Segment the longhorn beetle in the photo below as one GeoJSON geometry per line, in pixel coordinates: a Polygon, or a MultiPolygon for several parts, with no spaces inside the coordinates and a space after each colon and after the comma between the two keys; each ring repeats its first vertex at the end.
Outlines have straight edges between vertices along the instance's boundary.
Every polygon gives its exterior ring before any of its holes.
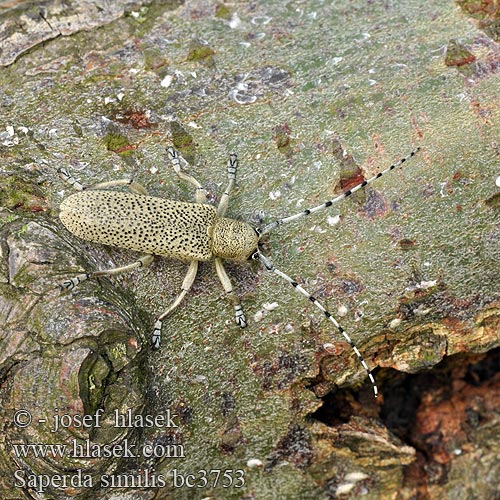
{"type": "Polygon", "coordinates": [[[190,263],[179,294],[169,308],[156,319],[152,340],[153,348],[159,348],[163,320],[177,308],[190,289],[196,276],[199,262],[214,259],[217,274],[228,297],[234,306],[236,323],[242,328],[246,327],[247,322],[238,298],[233,289],[223,264],[223,259],[238,261],[258,260],[271,272],[281,277],[311,301],[334,325],[353,349],[371,381],[376,398],[378,391],[374,378],[359,350],[339,323],[323,305],[292,278],[278,269],[259,251],[259,243],[262,236],[279,226],[329,207],[359,190],[405,162],[418,152],[419,148],[381,172],[326,202],[288,217],[278,219],[258,230],[246,223],[225,217],[238,166],[238,160],[236,154],[231,154],[227,166],[229,183],[216,208],[207,203],[206,192],[198,181],[181,170],[179,154],[170,146],[167,151],[174,170],[178,177],[190,183],[196,188],[195,203],[181,202],[150,196],[145,188],[130,178],[100,183],[84,188],[64,167],[58,170],[60,177],[79,191],[61,202],[59,217],[66,228],[78,237],[93,242],[135,250],[143,254],[135,261],[125,266],[81,274],[60,284],[65,289],[72,289],[86,279],[112,275],[150,265],[155,255],[173,257],[190,263]],[[107,190],[118,186],[127,186],[131,193],[107,190]]]}

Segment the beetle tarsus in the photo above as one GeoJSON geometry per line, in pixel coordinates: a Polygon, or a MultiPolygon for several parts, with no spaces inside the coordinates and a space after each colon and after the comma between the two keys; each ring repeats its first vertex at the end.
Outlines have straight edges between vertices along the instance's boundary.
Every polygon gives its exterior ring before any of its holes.
{"type": "Polygon", "coordinates": [[[154,326],[154,329],[152,337],[152,347],[155,349],[160,349],[161,339],[162,320],[157,320],[154,326]]]}

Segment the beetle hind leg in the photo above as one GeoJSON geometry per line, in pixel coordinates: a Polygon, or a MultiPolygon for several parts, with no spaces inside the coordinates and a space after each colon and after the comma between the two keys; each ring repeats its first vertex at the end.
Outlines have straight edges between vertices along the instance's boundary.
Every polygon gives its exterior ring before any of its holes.
{"type": "Polygon", "coordinates": [[[147,189],[130,178],[116,180],[97,183],[89,186],[83,186],[66,168],[62,167],[57,170],[57,171],[60,178],[69,184],[75,189],[79,191],[98,189],[104,189],[119,186],[126,186],[132,192],[136,194],[148,195],[147,189]]]}
{"type": "Polygon", "coordinates": [[[64,289],[69,290],[73,289],[85,280],[105,276],[109,276],[122,273],[129,272],[141,267],[146,267],[150,265],[154,258],[151,254],[145,254],[135,261],[127,265],[119,267],[87,273],[80,274],[72,278],[63,281],[60,286],[64,289]]]}
{"type": "Polygon", "coordinates": [[[160,347],[161,339],[161,333],[163,320],[171,314],[180,304],[191,288],[196,276],[198,268],[198,261],[194,260],[191,262],[185,277],[181,286],[181,291],[169,308],[162,314],[156,320],[152,337],[152,344],[153,348],[157,349],[160,347]]]}

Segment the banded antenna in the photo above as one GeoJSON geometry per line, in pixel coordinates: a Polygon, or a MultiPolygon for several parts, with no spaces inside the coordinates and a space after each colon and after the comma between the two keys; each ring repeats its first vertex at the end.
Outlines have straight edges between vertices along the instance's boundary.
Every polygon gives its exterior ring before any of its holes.
{"type": "Polygon", "coordinates": [[[344,192],[336,197],[319,205],[305,210],[294,215],[279,219],[272,222],[259,231],[260,235],[264,235],[279,226],[327,208],[340,201],[348,197],[357,191],[381,177],[390,171],[396,168],[404,163],[416,154],[421,149],[418,147],[408,155],[389,167],[370,178],[365,180],[361,183],[353,188],[344,192]]]}
{"type": "Polygon", "coordinates": [[[320,302],[293,279],[289,276],[275,267],[264,255],[257,251],[253,255],[253,259],[259,259],[269,271],[279,276],[288,282],[299,292],[309,299],[317,308],[321,310],[328,320],[330,320],[347,341],[356,354],[359,360],[366,372],[372,384],[375,397],[378,398],[378,389],[373,375],[371,371],[357,347],[346,332],[333,316],[320,302]]]}
{"type": "MultiPolygon", "coordinates": [[[[320,302],[293,279],[289,276],[274,266],[268,258],[258,251],[253,254],[252,258],[256,260],[260,260],[267,270],[279,276],[292,285],[295,289],[306,297],[324,314],[326,318],[332,322],[354,351],[367,374],[372,386],[375,397],[378,397],[378,388],[372,373],[359,350],[347,333],[334,317],[320,302]]],[[[305,210],[294,215],[276,220],[263,228],[259,233],[261,235],[265,234],[279,226],[327,208],[351,195],[404,163],[416,154],[420,150],[419,146],[408,155],[389,167],[351,189],[346,191],[334,198],[314,207],[305,210]]]]}

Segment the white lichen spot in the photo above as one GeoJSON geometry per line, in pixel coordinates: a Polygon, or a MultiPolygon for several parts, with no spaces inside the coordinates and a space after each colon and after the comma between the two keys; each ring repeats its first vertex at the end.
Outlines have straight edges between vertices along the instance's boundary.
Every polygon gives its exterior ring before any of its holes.
{"type": "Polygon", "coordinates": [[[417,284],[417,288],[424,290],[436,286],[437,282],[437,280],[432,280],[430,281],[422,281],[421,283],[417,284]]]}
{"type": "Polygon", "coordinates": [[[351,472],[353,473],[349,473],[345,476],[345,480],[350,483],[354,483],[368,478],[369,476],[366,474],[362,472],[351,472]]]}
{"type": "Polygon", "coordinates": [[[394,329],[398,327],[401,323],[403,321],[399,318],[394,318],[394,319],[390,321],[389,325],[388,325],[390,329],[394,329]]]}
{"type": "Polygon", "coordinates": [[[248,85],[245,81],[249,75],[248,76],[248,73],[243,76],[242,80],[237,83],[235,88],[239,91],[244,91],[248,90],[248,85]]]}
{"type": "Polygon", "coordinates": [[[156,174],[158,172],[158,168],[155,166],[154,166],[150,168],[149,171],[152,174],[156,174]]]}
{"type": "Polygon", "coordinates": [[[120,100],[120,103],[123,99],[125,95],[123,92],[119,92],[121,93],[117,94],[117,98],[119,102],[120,100]]]}
{"type": "Polygon", "coordinates": [[[277,302],[274,302],[270,303],[265,303],[264,302],[263,307],[266,311],[270,311],[274,310],[279,307],[279,304],[277,302]]]}
{"type": "Polygon", "coordinates": [[[111,97],[105,97],[104,102],[105,105],[115,102],[115,99],[111,97]]]}
{"type": "Polygon", "coordinates": [[[348,308],[344,305],[339,305],[337,309],[337,312],[340,317],[342,317],[346,316],[348,312],[348,308]]]}
{"type": "Polygon", "coordinates": [[[172,83],[174,79],[175,78],[171,75],[166,75],[160,83],[161,86],[167,89],[172,83]]]}
{"type": "Polygon", "coordinates": [[[254,318],[254,322],[259,322],[263,319],[264,315],[264,311],[262,310],[258,310],[254,315],[253,320],[254,318]]]}
{"type": "Polygon", "coordinates": [[[321,234],[326,233],[326,230],[323,229],[319,226],[315,225],[310,228],[310,231],[315,232],[321,234]]]}
{"type": "Polygon", "coordinates": [[[186,79],[183,72],[179,70],[176,69],[174,72],[175,77],[178,83],[182,85],[185,85],[186,83],[186,79]]]}
{"type": "Polygon", "coordinates": [[[130,72],[128,73],[135,74],[139,73],[139,69],[135,68],[130,68],[128,71],[130,72]]]}
{"type": "Polygon", "coordinates": [[[260,459],[252,458],[254,459],[249,459],[246,464],[248,468],[254,468],[263,467],[263,463],[260,459]]]}
{"type": "Polygon", "coordinates": [[[19,131],[25,134],[26,135],[28,134],[29,130],[29,128],[23,126],[19,126],[18,128],[18,132],[19,131]]]}
{"type": "Polygon", "coordinates": [[[200,383],[208,386],[208,379],[206,376],[199,374],[201,375],[196,375],[193,377],[193,381],[197,383],[200,383]]]}
{"type": "Polygon", "coordinates": [[[281,193],[278,189],[277,191],[271,191],[269,194],[269,198],[272,200],[277,200],[280,196],[281,198],[281,193]]]}
{"type": "Polygon", "coordinates": [[[251,23],[255,25],[265,25],[269,23],[272,19],[272,17],[266,16],[256,16],[251,19],[251,23]]]}
{"type": "Polygon", "coordinates": [[[194,121],[190,121],[192,122],[187,123],[188,126],[192,128],[198,129],[203,128],[195,122],[194,121]]]}
{"type": "Polygon", "coordinates": [[[329,62],[329,64],[334,66],[340,63],[343,59],[344,58],[339,56],[332,58],[329,62]]]}
{"type": "Polygon", "coordinates": [[[57,138],[57,129],[53,128],[49,130],[47,134],[49,138],[53,139],[56,138],[57,138]]]}
{"type": "Polygon", "coordinates": [[[500,187],[500,177],[499,175],[496,179],[495,183],[497,187],[500,187]]]}
{"type": "Polygon", "coordinates": [[[271,311],[279,307],[279,305],[276,301],[272,303],[264,303],[262,307],[264,308],[262,309],[257,311],[254,315],[254,321],[256,322],[260,322],[264,317],[266,313],[266,312],[271,311]]]}
{"type": "Polygon", "coordinates": [[[194,343],[192,341],[188,341],[183,344],[178,352],[178,356],[182,358],[183,358],[185,354],[191,347],[194,343]]]}
{"type": "Polygon", "coordinates": [[[15,135],[15,131],[13,126],[9,125],[5,126],[7,133],[10,137],[13,137],[15,135]]]}
{"type": "Polygon", "coordinates": [[[243,46],[243,47],[247,48],[251,46],[251,43],[243,41],[242,41],[238,43],[240,44],[239,45],[243,46]]]}
{"type": "Polygon", "coordinates": [[[338,224],[340,221],[340,215],[336,215],[334,216],[328,216],[327,218],[327,222],[330,226],[334,226],[338,224]]]}
{"type": "Polygon", "coordinates": [[[448,194],[444,192],[444,190],[447,184],[446,182],[442,182],[444,183],[439,183],[440,187],[440,193],[441,197],[448,197],[448,194]]]}
{"type": "Polygon", "coordinates": [[[274,335],[275,335],[279,334],[280,324],[275,325],[271,326],[270,331],[269,329],[269,334],[274,335]]]}
{"type": "Polygon", "coordinates": [[[233,13],[231,18],[229,22],[228,21],[228,26],[232,29],[234,29],[238,27],[241,23],[241,21],[237,13],[233,13]]]}
{"type": "Polygon", "coordinates": [[[429,288],[435,287],[437,284],[437,280],[432,280],[430,281],[423,281],[419,283],[413,284],[409,285],[411,286],[406,287],[406,291],[410,292],[416,290],[425,290],[429,288]]]}
{"type": "Polygon", "coordinates": [[[232,89],[229,93],[229,97],[233,100],[238,104],[242,104],[242,105],[254,103],[257,99],[258,98],[254,95],[249,96],[239,93],[241,92],[237,89],[232,89]]]}
{"type": "Polygon", "coordinates": [[[431,308],[426,308],[422,305],[421,305],[414,311],[415,315],[422,316],[424,316],[430,313],[431,312],[431,308]]]}
{"type": "Polygon", "coordinates": [[[348,493],[354,488],[355,484],[353,483],[344,483],[346,484],[342,484],[337,487],[336,492],[337,495],[347,494],[348,493]]]}
{"type": "Polygon", "coordinates": [[[354,314],[354,321],[357,322],[361,321],[364,316],[364,312],[360,310],[356,310],[354,314]]]}
{"type": "Polygon", "coordinates": [[[19,143],[19,138],[16,136],[11,136],[9,130],[7,130],[3,132],[0,132],[0,136],[1,144],[6,147],[11,147],[19,143]]]}

